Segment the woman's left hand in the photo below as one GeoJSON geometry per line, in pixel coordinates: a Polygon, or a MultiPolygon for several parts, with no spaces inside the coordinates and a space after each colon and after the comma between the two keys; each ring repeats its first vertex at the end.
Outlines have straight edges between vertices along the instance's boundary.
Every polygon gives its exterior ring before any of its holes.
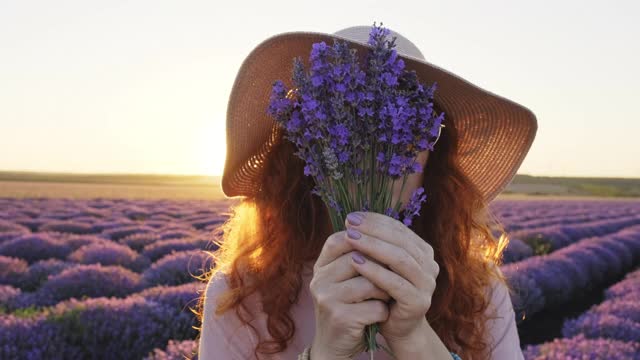
{"type": "Polygon", "coordinates": [[[431,301],[439,271],[439,267],[434,258],[433,248],[426,242],[400,221],[386,215],[374,212],[356,212],[348,215],[346,221],[348,240],[357,251],[379,262],[366,261],[362,264],[353,262],[355,270],[379,288],[387,292],[393,299],[390,303],[388,320],[380,324],[379,330],[388,343],[410,339],[417,333],[424,330],[426,322],[426,314],[431,305],[431,301]],[[359,222],[357,218],[357,214],[362,215],[359,222]],[[359,239],[351,238],[359,235],[359,239]],[[381,265],[388,265],[388,269],[381,265]]]}

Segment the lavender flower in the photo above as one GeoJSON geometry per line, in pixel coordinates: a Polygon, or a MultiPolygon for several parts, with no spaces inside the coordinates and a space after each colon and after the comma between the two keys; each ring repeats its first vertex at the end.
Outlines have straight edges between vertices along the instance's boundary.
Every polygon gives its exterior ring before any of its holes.
{"type": "MultiPolygon", "coordinates": [[[[381,213],[399,220],[400,201],[392,206],[387,184],[402,177],[402,193],[408,174],[423,172],[421,164],[415,161],[419,151],[431,151],[440,133],[444,112],[436,117],[431,100],[437,85],[426,87],[419,82],[415,71],[406,71],[404,62],[395,49],[395,37],[389,40],[390,30],[374,24],[369,35],[369,49],[362,66],[358,60],[356,49],[350,49],[346,41],[334,41],[332,47],[323,42],[313,44],[309,58],[310,69],[306,70],[300,58],[293,59],[292,88],[288,88],[282,80],[274,81],[267,112],[285,132],[284,137],[296,146],[296,155],[305,162],[304,175],[313,177],[316,184],[313,193],[320,196],[329,209],[334,230],[343,229],[346,213],[364,209],[381,213]]],[[[419,215],[421,203],[426,200],[421,187],[413,193],[404,213],[403,224],[410,226],[414,216],[419,215]]],[[[375,338],[369,347],[375,346],[375,338]]]]}
{"type": "MultiPolygon", "coordinates": [[[[331,210],[334,224],[337,230],[347,212],[365,208],[398,218],[399,203],[390,208],[388,194],[385,194],[387,179],[394,180],[406,175],[422,171],[421,165],[414,160],[419,151],[432,150],[439,134],[444,114],[434,116],[432,99],[436,83],[428,89],[419,83],[415,71],[405,71],[404,63],[395,49],[395,38],[388,40],[391,31],[375,24],[370,31],[369,43],[371,47],[362,67],[354,49],[349,48],[346,42],[335,41],[332,47],[323,42],[313,44],[309,59],[310,69],[306,72],[301,59],[295,58],[292,79],[295,88],[290,89],[280,79],[273,84],[268,112],[286,132],[284,136],[297,146],[296,155],[305,161],[304,175],[314,177],[317,186],[312,193],[320,196],[331,210]],[[356,196],[347,196],[347,188],[354,183],[357,187],[356,196]]],[[[410,210],[405,212],[404,224],[411,224],[411,217],[417,215],[419,205],[425,198],[416,196],[410,210]]]]}
{"type": "Polygon", "coordinates": [[[426,195],[424,195],[424,187],[418,187],[412,194],[408,203],[404,210],[405,216],[403,222],[406,226],[411,226],[412,222],[412,218],[415,216],[419,216],[419,212],[421,208],[421,204],[426,200],[426,195]]]}

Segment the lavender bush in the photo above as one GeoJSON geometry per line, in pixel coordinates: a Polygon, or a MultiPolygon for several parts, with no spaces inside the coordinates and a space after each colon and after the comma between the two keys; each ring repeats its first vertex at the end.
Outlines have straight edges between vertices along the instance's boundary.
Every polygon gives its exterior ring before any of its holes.
{"type": "Polygon", "coordinates": [[[30,233],[30,229],[25,226],[13,222],[0,219],[0,244],[8,240],[11,240],[19,236],[30,233]]]}
{"type": "Polygon", "coordinates": [[[104,266],[97,264],[80,265],[67,269],[56,275],[51,277],[37,292],[38,305],[43,306],[52,305],[69,298],[95,297],[108,296],[123,297],[132,293],[140,289],[140,275],[136,273],[118,266],[104,266]]]}
{"type": "Polygon", "coordinates": [[[562,331],[564,337],[568,337],[582,333],[585,337],[592,338],[607,338],[625,341],[631,341],[640,343],[640,323],[629,319],[606,313],[588,312],[575,319],[568,320],[564,323],[562,331]]]}
{"type": "Polygon", "coordinates": [[[15,304],[16,300],[21,294],[21,290],[12,286],[8,285],[0,285],[0,317],[4,310],[15,310],[15,304]]]}
{"type": "Polygon", "coordinates": [[[197,276],[202,275],[210,265],[210,258],[203,250],[191,250],[187,251],[176,252],[168,255],[155,262],[151,267],[144,271],[142,278],[145,287],[160,285],[178,285],[195,281],[197,276]]]}
{"type": "Polygon", "coordinates": [[[103,230],[102,235],[112,240],[117,241],[127,236],[135,234],[148,233],[152,233],[154,232],[153,228],[143,225],[126,225],[128,226],[117,227],[109,229],[103,230]]]}
{"type": "Polygon", "coordinates": [[[181,335],[180,339],[192,339],[196,337],[198,333],[195,328],[199,325],[192,311],[196,307],[199,295],[204,291],[206,284],[202,282],[193,282],[175,286],[170,286],[162,285],[146,289],[131,296],[140,296],[151,302],[155,302],[167,308],[167,310],[172,312],[173,326],[181,329],[185,329],[181,335]]]}
{"type": "Polygon", "coordinates": [[[51,221],[44,224],[40,226],[39,231],[45,232],[49,231],[54,232],[68,233],[75,234],[89,234],[95,231],[92,225],[80,222],[76,220],[59,220],[57,221],[51,221]]]}
{"type": "Polygon", "coordinates": [[[517,238],[511,238],[509,242],[507,247],[503,253],[503,263],[510,263],[522,260],[529,257],[533,256],[533,249],[528,245],[521,240],[517,238]]]}
{"type": "Polygon", "coordinates": [[[29,231],[8,231],[4,232],[0,232],[0,244],[1,244],[7,241],[12,240],[20,236],[25,235],[29,233],[29,231]]]}
{"type": "Polygon", "coordinates": [[[96,235],[79,235],[71,234],[73,235],[65,234],[56,238],[62,243],[68,245],[72,251],[78,250],[77,249],[86,245],[97,244],[102,244],[109,243],[112,241],[102,236],[96,235]]]}
{"type": "Polygon", "coordinates": [[[132,207],[124,209],[122,210],[123,215],[132,220],[144,220],[148,218],[149,216],[149,212],[144,209],[136,206],[132,206],[132,207]]]}
{"type": "Polygon", "coordinates": [[[0,359],[48,359],[55,360],[78,359],[83,358],[82,353],[80,349],[65,342],[64,339],[67,334],[56,324],[51,322],[47,322],[43,313],[36,316],[30,317],[25,317],[12,315],[0,316],[0,359]]]}
{"type": "Polygon", "coordinates": [[[129,235],[119,240],[119,243],[123,244],[128,246],[134,250],[140,252],[146,246],[154,243],[162,239],[161,238],[160,235],[155,233],[137,233],[135,234],[129,235]]]}
{"type": "Polygon", "coordinates": [[[640,290],[640,281],[635,281],[634,274],[640,269],[625,276],[624,280],[608,288],[606,292],[608,299],[600,304],[592,306],[588,311],[574,319],[567,319],[563,325],[562,332],[565,337],[581,334],[589,338],[596,338],[600,337],[624,341],[640,342],[640,290]],[[624,288],[631,291],[620,296],[610,296],[616,292],[610,291],[611,289],[620,290],[619,284],[625,284],[624,288]],[[631,288],[635,285],[635,289],[631,288]]]}
{"type": "Polygon", "coordinates": [[[627,274],[625,277],[626,280],[633,279],[640,279],[640,269],[636,270],[627,274]]]}
{"type": "Polygon", "coordinates": [[[151,261],[155,261],[175,251],[182,251],[198,249],[205,249],[209,242],[208,240],[199,238],[182,238],[180,239],[171,239],[159,241],[144,247],[142,254],[149,258],[151,261]]]}
{"type": "Polygon", "coordinates": [[[4,256],[0,255],[0,284],[4,284],[18,286],[22,281],[28,269],[28,263],[24,260],[12,257],[4,256]]]}
{"type": "Polygon", "coordinates": [[[218,215],[208,215],[210,216],[205,216],[198,219],[190,220],[189,223],[195,228],[201,230],[210,227],[215,227],[221,225],[223,222],[218,215]]]}
{"type": "MultiPolygon", "coordinates": [[[[193,231],[177,228],[179,229],[169,229],[163,228],[162,230],[161,228],[161,233],[160,237],[162,240],[175,239],[190,238],[197,234],[193,231]]],[[[220,223],[220,219],[218,219],[218,223],[220,223]]]]}
{"type": "Polygon", "coordinates": [[[12,240],[0,244],[0,255],[23,259],[31,263],[39,260],[43,260],[51,258],[65,259],[71,250],[67,245],[56,240],[47,234],[41,234],[35,233],[21,236],[12,240]]]}
{"type": "Polygon", "coordinates": [[[126,228],[132,226],[136,224],[135,222],[127,218],[119,216],[115,219],[103,219],[102,221],[98,222],[93,225],[96,232],[104,233],[104,237],[110,239],[109,235],[108,230],[112,230],[116,231],[116,229],[126,228]]]}
{"type": "Polygon", "coordinates": [[[15,231],[24,232],[29,232],[29,229],[23,226],[11,221],[5,220],[0,220],[0,233],[11,232],[15,231]]]}
{"type": "Polygon", "coordinates": [[[514,267],[503,267],[501,270],[507,280],[510,287],[510,295],[517,323],[519,323],[531,314],[541,311],[545,306],[545,299],[543,292],[532,277],[527,274],[527,272],[514,267]]]}
{"type": "Polygon", "coordinates": [[[164,347],[170,339],[176,340],[176,346],[182,340],[191,340],[198,334],[193,328],[196,324],[192,314],[178,307],[169,305],[176,300],[169,300],[172,296],[165,296],[166,303],[153,301],[136,294],[120,299],[103,297],[83,300],[72,299],[58,303],[55,307],[41,309],[28,315],[14,316],[0,316],[0,358],[5,359],[77,359],[83,358],[102,359],[139,359],[157,348],[164,347]]]}
{"type": "Polygon", "coordinates": [[[130,248],[126,246],[111,242],[92,244],[81,247],[68,256],[68,260],[78,263],[85,264],[118,265],[137,272],[140,272],[149,267],[150,261],[146,256],[140,255],[130,248]]]}
{"type": "Polygon", "coordinates": [[[617,298],[636,298],[640,299],[640,269],[635,271],[628,273],[623,280],[606,289],[605,293],[605,297],[607,300],[617,298]]]}
{"type": "Polygon", "coordinates": [[[48,280],[49,276],[56,275],[68,268],[75,266],[75,264],[56,259],[48,259],[35,262],[29,267],[22,279],[19,285],[23,291],[35,291],[48,280]]]}
{"type": "Polygon", "coordinates": [[[57,305],[49,316],[50,320],[58,323],[68,337],[67,342],[79,344],[86,358],[101,359],[140,359],[155,348],[166,344],[169,339],[182,339],[186,336],[193,336],[193,329],[190,329],[191,322],[187,323],[180,321],[175,311],[157,303],[151,302],[136,296],[131,296],[124,299],[115,299],[99,298],[82,301],[73,300],[57,305]]]}
{"type": "Polygon", "coordinates": [[[148,288],[136,294],[143,297],[148,300],[154,301],[165,305],[171,308],[178,309],[184,311],[186,308],[194,306],[201,292],[205,289],[206,283],[198,281],[186,283],[181,285],[173,286],[162,285],[148,288]]]}

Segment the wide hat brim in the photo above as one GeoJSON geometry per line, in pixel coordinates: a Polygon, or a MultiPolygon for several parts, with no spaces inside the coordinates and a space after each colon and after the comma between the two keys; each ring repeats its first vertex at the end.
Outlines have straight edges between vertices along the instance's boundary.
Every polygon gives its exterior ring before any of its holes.
{"type": "MultiPolygon", "coordinates": [[[[537,118],[531,110],[510,100],[483,89],[452,73],[427,61],[400,54],[407,70],[415,70],[419,80],[428,85],[437,82],[433,100],[437,107],[444,112],[444,123],[454,121],[459,140],[458,155],[461,169],[482,194],[488,204],[510,183],[531,147],[537,131],[537,118]]],[[[221,183],[223,193],[228,197],[255,195],[260,188],[259,181],[264,161],[276,137],[276,121],[266,113],[274,80],[281,80],[290,87],[294,57],[300,57],[306,66],[313,43],[324,41],[329,45],[333,44],[334,39],[347,41],[351,47],[356,49],[360,58],[369,50],[369,46],[338,35],[314,32],[288,32],[275,35],[258,44],[244,60],[238,72],[228,101],[226,130],[227,150],[224,170],[221,183]]]]}

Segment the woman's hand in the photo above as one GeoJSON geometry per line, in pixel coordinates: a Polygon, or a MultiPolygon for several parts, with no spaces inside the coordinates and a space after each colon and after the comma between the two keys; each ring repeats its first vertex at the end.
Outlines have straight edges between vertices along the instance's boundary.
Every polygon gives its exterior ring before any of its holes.
{"type": "Polygon", "coordinates": [[[383,264],[368,259],[361,265],[354,260],[353,265],[357,272],[368,279],[379,288],[387,292],[393,299],[390,303],[388,320],[380,323],[380,333],[384,336],[388,343],[405,341],[424,331],[426,320],[426,314],[431,305],[432,296],[436,286],[436,279],[439,272],[439,266],[435,261],[432,247],[400,221],[386,215],[374,212],[355,212],[348,215],[346,221],[348,242],[359,252],[383,264]],[[382,266],[387,265],[389,269],[382,266]]]}
{"type": "Polygon", "coordinates": [[[383,321],[387,318],[389,311],[387,304],[390,296],[364,277],[359,275],[352,265],[352,254],[354,250],[348,241],[344,230],[333,234],[328,237],[314,266],[314,273],[309,286],[314,304],[316,322],[314,339],[311,348],[311,358],[320,360],[325,359],[350,359],[357,354],[365,350],[364,335],[365,326],[383,321]]]}

